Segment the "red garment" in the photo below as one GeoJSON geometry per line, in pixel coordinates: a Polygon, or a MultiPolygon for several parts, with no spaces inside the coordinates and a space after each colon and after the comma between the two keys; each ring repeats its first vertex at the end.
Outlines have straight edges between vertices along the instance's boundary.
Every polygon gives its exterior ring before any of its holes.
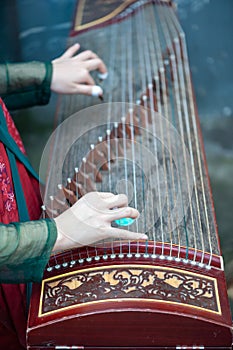
{"type": "MultiPolygon", "coordinates": [[[[26,348],[26,341],[25,337],[26,333],[26,324],[27,320],[26,313],[26,289],[24,284],[2,284],[0,287],[0,348],[10,350],[21,350],[26,348]]],[[[7,224],[11,222],[19,221],[17,206],[12,179],[10,165],[4,145],[0,141],[0,222],[7,224]]],[[[31,220],[35,220],[39,219],[41,211],[41,199],[38,182],[35,178],[31,176],[22,163],[16,160],[19,173],[27,205],[29,216],[31,220]]],[[[6,107],[1,98],[0,99],[0,108],[2,108],[5,116],[9,133],[12,136],[22,152],[25,153],[25,150],[22,141],[14,123],[6,107]]]]}

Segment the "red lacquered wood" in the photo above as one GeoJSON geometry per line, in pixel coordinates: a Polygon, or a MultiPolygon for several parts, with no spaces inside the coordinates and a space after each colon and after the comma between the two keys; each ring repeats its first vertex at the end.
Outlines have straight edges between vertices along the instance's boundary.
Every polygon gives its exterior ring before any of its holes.
{"type": "MultiPolygon", "coordinates": [[[[34,344],[50,342],[59,345],[83,345],[85,349],[86,347],[97,346],[101,348],[108,346],[113,346],[121,348],[121,346],[135,347],[136,346],[140,348],[157,346],[158,347],[164,347],[177,345],[215,347],[221,347],[230,348],[231,344],[231,334],[229,329],[220,325],[209,323],[204,321],[173,314],[168,310],[164,312],[158,309],[153,311],[148,307],[141,312],[140,310],[130,310],[129,306],[121,305],[121,313],[117,312],[117,303],[112,304],[110,310],[104,313],[92,312],[86,314],[84,309],[82,314],[77,314],[75,318],[64,318],[55,323],[51,323],[45,327],[39,327],[36,331],[29,333],[29,341],[34,344]]],[[[108,309],[110,305],[103,305],[108,309]]]]}
{"type": "MultiPolygon", "coordinates": [[[[109,255],[107,261],[101,258],[98,262],[92,261],[91,263],[87,261],[72,268],[61,268],[51,275],[62,275],[63,278],[71,273],[90,271],[97,269],[107,270],[116,267],[132,269],[139,266],[146,269],[150,267],[155,268],[171,269],[178,273],[191,273],[216,279],[219,296],[219,312],[215,312],[185,304],[160,300],[153,300],[135,296],[129,299],[119,298],[116,291],[116,299],[101,300],[101,293],[97,298],[96,302],[77,303],[71,307],[64,308],[60,311],[55,308],[52,312],[45,313],[39,316],[41,284],[34,285],[28,328],[28,344],[31,346],[35,344],[81,345],[87,348],[92,347],[101,348],[114,346],[120,348],[124,346],[143,348],[147,347],[156,348],[164,348],[176,345],[203,346],[213,348],[230,348],[232,339],[231,326],[231,319],[225,285],[225,279],[223,271],[215,268],[208,270],[195,266],[188,266],[182,262],[147,258],[116,258],[112,260],[109,255]]],[[[101,288],[101,284],[97,285],[97,290],[101,288]]],[[[80,293],[77,289],[77,301],[80,293]]],[[[46,278],[49,278],[49,273],[46,273],[46,278]]]]}
{"type": "Polygon", "coordinates": [[[122,251],[126,256],[130,252],[134,254],[139,253],[142,257],[146,254],[153,255],[155,254],[157,259],[167,259],[172,258],[171,261],[175,260],[179,263],[179,258],[183,260],[182,265],[186,262],[188,266],[193,265],[193,260],[197,264],[202,263],[208,266],[213,267],[223,270],[222,257],[216,255],[212,255],[212,256],[208,253],[200,250],[196,250],[192,248],[187,248],[183,246],[179,246],[174,244],[157,242],[149,241],[145,243],[143,242],[134,242],[130,241],[130,246],[128,242],[117,242],[106,244],[103,246],[100,245],[95,248],[91,247],[79,249],[74,249],[70,251],[66,251],[57,256],[55,260],[52,256],[50,262],[50,266],[56,265],[57,263],[61,264],[65,261],[84,259],[90,257],[94,259],[96,255],[101,256],[105,255],[110,256],[113,252],[118,256],[122,251]]]}

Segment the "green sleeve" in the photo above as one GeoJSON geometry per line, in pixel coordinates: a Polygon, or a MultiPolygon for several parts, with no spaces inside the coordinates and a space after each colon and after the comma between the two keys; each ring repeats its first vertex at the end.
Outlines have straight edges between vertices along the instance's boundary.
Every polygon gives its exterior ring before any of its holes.
{"type": "Polygon", "coordinates": [[[6,225],[0,223],[0,283],[13,283],[36,282],[40,281],[42,279],[43,273],[49,258],[57,237],[57,232],[55,222],[49,218],[42,220],[18,223],[13,223],[6,225]]]}
{"type": "Polygon", "coordinates": [[[49,102],[51,94],[50,88],[52,76],[52,65],[51,61],[46,63],[35,61],[24,63],[14,63],[0,64],[0,95],[9,109],[12,110],[39,105],[44,105],[49,102]]]}

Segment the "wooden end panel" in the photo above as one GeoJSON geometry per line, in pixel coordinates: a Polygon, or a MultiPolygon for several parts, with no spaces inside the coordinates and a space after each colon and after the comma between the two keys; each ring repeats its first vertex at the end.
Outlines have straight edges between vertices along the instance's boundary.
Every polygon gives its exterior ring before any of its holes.
{"type": "Polygon", "coordinates": [[[51,344],[71,346],[72,345],[88,347],[95,346],[103,347],[112,346],[120,347],[125,346],[134,347],[173,346],[184,345],[191,346],[196,345],[208,347],[227,347],[231,346],[232,336],[230,328],[215,324],[205,321],[187,317],[181,314],[179,315],[172,314],[158,310],[133,311],[129,309],[124,311],[114,310],[114,304],[111,311],[107,305],[108,312],[105,312],[86,315],[76,315],[73,317],[64,317],[56,322],[52,322],[28,331],[28,344],[51,344]]]}
{"type": "Polygon", "coordinates": [[[43,281],[42,285],[34,285],[28,328],[28,342],[30,346],[41,344],[74,345],[97,346],[101,347],[114,346],[162,346],[191,345],[227,347],[231,346],[232,339],[231,326],[231,319],[228,313],[227,298],[223,292],[225,283],[223,271],[216,271],[216,277],[212,270],[208,275],[169,266],[156,266],[141,264],[123,264],[121,265],[105,265],[88,268],[88,267],[51,277],[43,281]]]}

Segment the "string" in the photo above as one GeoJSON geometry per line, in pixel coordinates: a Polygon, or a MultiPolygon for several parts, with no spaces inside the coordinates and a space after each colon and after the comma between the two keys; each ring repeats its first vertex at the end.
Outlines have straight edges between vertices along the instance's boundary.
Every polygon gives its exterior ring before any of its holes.
{"type": "MultiPolygon", "coordinates": [[[[111,137],[110,139],[111,131],[111,116],[113,112],[112,108],[113,96],[113,91],[111,87],[112,87],[114,82],[114,78],[113,74],[109,74],[108,79],[110,88],[107,95],[108,108],[107,115],[107,121],[106,138],[107,139],[102,142],[106,142],[107,146],[107,150],[108,180],[108,188],[109,192],[113,192],[112,183],[112,179],[111,150],[111,137]]],[[[110,26],[111,30],[109,32],[109,37],[110,35],[109,41],[110,45],[109,56],[109,62],[108,67],[112,67],[110,68],[114,71],[116,63],[116,46],[118,26],[114,24],[111,21],[110,26]]],[[[107,257],[107,247],[106,242],[103,242],[104,256],[107,257]]],[[[114,256],[114,243],[112,239],[111,243],[112,257],[114,256]]],[[[102,181],[101,187],[103,187],[103,183],[102,181]]],[[[104,90],[104,94],[106,95],[106,93],[104,90]]],[[[102,141],[102,136],[101,138],[101,143],[102,141]]],[[[103,191],[103,188],[100,190],[103,191]]]]}
{"type": "Polygon", "coordinates": [[[201,235],[202,247],[203,252],[205,250],[205,246],[203,232],[201,222],[201,218],[199,202],[198,197],[197,180],[195,171],[194,158],[193,150],[191,142],[191,132],[190,128],[187,103],[186,101],[184,79],[182,67],[181,55],[179,45],[178,39],[176,37],[174,40],[176,53],[177,57],[180,86],[181,96],[182,103],[186,129],[189,152],[191,162],[193,181],[194,179],[194,190],[196,202],[197,216],[200,231],[201,235]]]}
{"type": "Polygon", "coordinates": [[[184,31],[180,32],[180,37],[182,48],[183,55],[184,59],[184,67],[186,79],[188,87],[188,94],[190,103],[191,111],[191,116],[195,137],[195,142],[198,160],[199,171],[201,180],[201,185],[204,204],[204,210],[206,222],[207,231],[210,251],[210,256],[208,264],[210,266],[212,261],[213,253],[212,242],[211,237],[210,226],[207,208],[207,204],[205,191],[204,186],[204,180],[201,162],[201,152],[199,143],[198,138],[197,127],[196,123],[195,110],[192,94],[192,90],[190,74],[188,64],[187,50],[185,42],[185,37],[183,32],[184,31]]]}
{"type": "MultiPolygon", "coordinates": [[[[164,73],[164,67],[161,53],[161,49],[157,36],[159,28],[158,24],[159,24],[158,20],[154,16],[155,27],[156,25],[155,34],[156,45],[158,52],[157,50],[159,68],[157,68],[157,72],[153,74],[159,75],[158,76],[159,86],[161,86],[163,101],[164,106],[166,103],[165,99],[166,95],[166,86],[167,85],[163,84],[163,79],[165,83],[165,81],[164,77],[162,73],[164,73]]],[[[170,210],[170,206],[168,194],[169,193],[168,188],[168,174],[166,166],[166,161],[165,150],[164,141],[165,141],[164,137],[163,122],[162,123],[160,119],[160,124],[159,122],[161,132],[162,144],[163,169],[165,175],[164,180],[165,178],[166,197],[167,209],[167,219],[168,221],[170,217],[171,219],[170,210]]],[[[166,109],[165,106],[164,109],[163,116],[167,117],[166,109]]],[[[164,251],[163,253],[164,248],[162,246],[162,252],[161,256],[164,256],[164,251]]],[[[162,113],[162,107],[161,102],[159,106],[159,107],[162,113]]],[[[170,247],[172,243],[172,240],[170,240],[170,247]]],[[[168,226],[168,231],[170,231],[169,227],[168,226]]],[[[150,20],[151,18],[151,13],[150,15],[150,20]]],[[[169,220],[168,223],[169,225],[169,220]]]]}
{"type": "MultiPolygon", "coordinates": [[[[126,41],[127,53],[125,58],[127,63],[123,66],[128,68],[126,69],[128,74],[122,77],[123,82],[126,78],[128,82],[128,94],[129,108],[127,112],[129,116],[129,125],[126,126],[130,129],[131,155],[130,160],[132,160],[133,174],[134,203],[134,207],[138,210],[137,197],[136,177],[135,158],[135,146],[134,142],[135,142],[133,114],[134,88],[133,90],[133,68],[132,39],[132,25],[133,25],[132,21],[133,15],[131,15],[127,22],[126,41]]],[[[127,196],[129,196],[128,189],[128,172],[126,158],[125,150],[127,145],[124,139],[124,164],[125,172],[126,190],[127,196]]],[[[126,120],[124,116],[122,120],[123,122],[123,138],[127,137],[126,131],[125,120],[128,125],[128,120],[126,120]]],[[[131,258],[131,243],[129,240],[128,245],[128,252],[127,256],[131,258]]],[[[138,223],[136,220],[136,229],[138,233],[138,223]]],[[[127,12],[130,13],[130,8],[127,12]]],[[[126,98],[127,101],[127,95],[126,98]]]]}
{"type": "MultiPolygon", "coordinates": [[[[191,164],[194,183],[194,190],[196,202],[197,215],[199,228],[200,232],[202,248],[202,254],[201,263],[203,263],[204,259],[205,246],[204,235],[201,222],[200,206],[197,185],[197,179],[195,169],[194,157],[192,143],[191,129],[190,125],[188,108],[186,92],[185,79],[185,74],[182,61],[180,43],[177,36],[174,40],[176,54],[177,58],[178,70],[180,84],[180,88],[183,108],[184,117],[187,135],[188,146],[190,155],[191,164]]],[[[200,177],[202,183],[202,173],[200,163],[198,160],[198,169],[200,177]]],[[[195,138],[196,148],[196,152],[198,147],[197,134],[194,134],[195,138]]],[[[172,15],[172,19],[174,19],[173,17],[172,15]]],[[[203,192],[203,186],[202,189],[203,192]]]]}
{"type": "MultiPolygon", "coordinates": [[[[138,210],[137,193],[136,172],[136,168],[135,163],[136,165],[135,150],[135,137],[134,133],[133,108],[134,95],[133,86],[133,63],[132,42],[132,24],[133,26],[132,20],[132,16],[131,16],[129,21],[128,42],[128,72],[129,94],[129,103],[130,107],[128,112],[130,116],[130,127],[131,149],[132,158],[133,174],[133,178],[134,200],[134,207],[138,210]]],[[[138,233],[138,222],[136,219],[136,230],[138,233]]]]}
{"type": "MultiPolygon", "coordinates": [[[[111,115],[113,111],[112,110],[112,101],[113,99],[112,92],[111,88],[109,93],[108,100],[108,109],[107,130],[106,132],[107,136],[107,146],[108,152],[107,156],[108,168],[108,181],[109,191],[112,192],[112,188],[111,169],[111,149],[110,151],[111,145],[110,141],[111,125],[111,115]]],[[[114,69],[115,68],[116,56],[116,42],[118,26],[112,24],[111,29],[111,42],[109,59],[111,63],[111,67],[114,69]]],[[[113,84],[113,76],[114,75],[110,74],[109,79],[109,85],[112,86],[113,84]]]]}
{"type": "MultiPolygon", "coordinates": [[[[158,37],[158,28],[157,23],[154,12],[151,12],[150,17],[153,28],[153,32],[154,40],[152,41],[154,45],[154,49],[156,53],[157,60],[157,64],[154,68],[153,75],[155,78],[156,94],[158,106],[158,112],[162,115],[162,106],[160,94],[161,74],[162,70],[164,70],[161,49],[158,37]],[[152,18],[152,13],[154,14],[152,18]]],[[[160,178],[158,166],[156,164],[157,178],[157,186],[159,190],[159,204],[160,224],[162,243],[162,249],[160,257],[163,258],[164,254],[165,242],[165,236],[163,220],[162,213],[162,205],[160,189],[160,178]]],[[[165,161],[164,140],[164,136],[162,123],[159,117],[159,126],[161,138],[162,158],[165,185],[166,199],[167,205],[169,210],[168,192],[167,175],[166,165],[165,161]]],[[[156,135],[156,128],[155,121],[152,120],[153,134],[156,135]]],[[[157,152],[157,141],[154,136],[154,151],[157,152]]],[[[151,102],[154,105],[152,97],[151,102]]]]}
{"type": "MultiPolygon", "coordinates": [[[[165,80],[165,76],[164,76],[162,85],[163,97],[165,108],[164,114],[165,114],[167,122],[169,120],[174,123],[173,109],[171,105],[171,91],[169,72],[169,61],[165,59],[165,68],[166,66],[165,72],[167,75],[166,81],[168,86],[166,86],[165,80]]],[[[167,10],[167,7],[162,6],[158,6],[158,17],[166,48],[169,53],[173,53],[172,45],[171,42],[166,24],[167,24],[165,18],[166,16],[164,12],[167,10]]],[[[175,180],[173,166],[171,147],[171,140],[169,131],[169,127],[166,128],[167,132],[168,147],[169,153],[169,160],[171,176],[171,192],[170,190],[171,197],[171,207],[177,204],[177,198],[175,184],[175,180]]],[[[180,230],[179,225],[177,217],[177,212],[175,218],[178,243],[178,248],[177,257],[179,260],[180,256],[181,243],[180,230]]],[[[172,255],[173,237],[172,232],[170,232],[170,256],[172,255]]],[[[187,234],[186,236],[186,259],[188,256],[188,248],[189,244],[187,234]]],[[[180,187],[183,181],[179,181],[182,175],[178,173],[178,184],[180,187]]],[[[178,164],[179,162],[179,157],[181,156],[177,154],[178,164]]],[[[186,156],[186,155],[183,149],[183,155],[186,156]]],[[[185,219],[184,210],[183,210],[183,216],[185,219]]],[[[183,197],[182,199],[182,208],[183,206],[183,197]]],[[[177,171],[179,173],[179,165],[177,171]]],[[[172,228],[173,226],[173,219],[172,221],[172,228]]]]}
{"type": "MultiPolygon", "coordinates": [[[[164,69],[160,69],[161,83],[161,88],[163,93],[164,115],[166,118],[166,124],[165,131],[166,133],[167,147],[169,155],[170,177],[171,182],[170,189],[170,200],[168,208],[168,214],[171,218],[171,226],[168,225],[168,229],[170,233],[170,257],[172,257],[173,240],[173,236],[172,232],[174,228],[174,222],[173,215],[171,215],[171,208],[174,207],[177,201],[174,171],[171,147],[171,136],[169,130],[170,130],[169,125],[170,116],[172,115],[172,111],[170,103],[168,96],[169,96],[169,86],[167,86],[169,79],[169,61],[164,60],[164,69]]],[[[163,18],[161,18],[161,10],[166,8],[162,6],[158,6],[158,14],[157,18],[160,25],[161,31],[163,35],[161,39],[163,39],[165,44],[166,49],[169,50],[169,45],[166,34],[166,27],[165,29],[163,18]]],[[[177,219],[177,214],[175,218],[176,223],[176,227],[179,231],[177,219]]],[[[178,241],[180,234],[178,231],[178,241]]],[[[180,250],[180,246],[179,244],[178,253],[180,250]]],[[[161,61],[162,61],[162,56],[160,57],[161,61]]]]}
{"type": "MultiPolygon", "coordinates": [[[[115,166],[115,170],[116,178],[119,178],[119,153],[118,149],[119,145],[118,136],[118,129],[119,125],[118,122],[115,122],[114,125],[114,136],[115,152],[116,162],[115,166]]],[[[120,239],[119,250],[120,248],[119,256],[122,256],[123,254],[122,247],[122,243],[120,239]]]]}
{"type": "MultiPolygon", "coordinates": [[[[194,217],[192,205],[191,194],[190,184],[189,177],[187,169],[187,164],[186,153],[184,147],[184,134],[182,118],[181,106],[180,95],[179,90],[180,92],[179,86],[177,69],[175,53],[174,53],[172,41],[174,39],[170,36],[169,29],[169,22],[167,21],[167,17],[165,13],[163,13],[164,32],[167,38],[167,46],[169,47],[170,61],[173,78],[172,86],[174,95],[175,96],[174,100],[179,127],[181,133],[181,137],[183,141],[182,147],[185,164],[185,172],[187,188],[188,190],[189,204],[191,215],[192,228],[194,240],[194,254],[193,261],[197,260],[196,259],[197,249],[197,245],[196,232],[194,222],[194,217]]],[[[180,235],[178,231],[179,243],[179,251],[180,249],[180,235]]],[[[182,181],[181,180],[179,184],[182,192],[182,181]]],[[[173,117],[174,124],[176,127],[176,121],[173,117]]],[[[179,179],[183,175],[179,173],[179,179]]],[[[184,212],[184,208],[182,208],[184,217],[185,218],[184,212]]],[[[179,155],[177,158],[179,162],[179,155]]],[[[182,203],[183,206],[183,200],[182,203]]],[[[178,257],[179,259],[179,254],[178,257]]]]}
{"type": "MultiPolygon", "coordinates": [[[[121,99],[122,103],[121,120],[122,133],[123,145],[123,159],[124,173],[125,189],[125,193],[127,197],[129,197],[128,188],[128,175],[127,154],[127,143],[126,124],[125,126],[126,118],[126,112],[125,103],[127,100],[126,78],[127,76],[127,54],[126,56],[127,48],[127,35],[124,34],[128,32],[128,20],[126,20],[124,26],[122,26],[121,31],[121,82],[122,80],[121,89],[121,99]]],[[[130,254],[130,241],[128,241],[128,254],[130,254]]]]}
{"type": "MultiPolygon", "coordinates": [[[[151,103],[153,104],[151,109],[156,110],[161,113],[162,109],[161,108],[160,89],[159,84],[160,86],[159,80],[158,69],[160,56],[159,58],[159,51],[156,45],[154,38],[157,34],[157,30],[155,26],[155,19],[153,15],[153,11],[149,11],[148,22],[152,24],[148,28],[149,34],[148,41],[151,60],[153,57],[152,64],[152,70],[151,75],[155,89],[156,99],[157,108],[155,108],[153,98],[153,94],[152,86],[149,90],[151,103]]],[[[162,242],[165,242],[164,235],[164,230],[162,218],[162,206],[160,186],[160,176],[158,168],[158,161],[156,157],[157,188],[158,190],[158,196],[160,220],[160,227],[162,238],[162,242]]],[[[153,255],[155,255],[156,246],[155,231],[155,226],[153,232],[154,246],[153,251],[153,255]]],[[[152,120],[152,125],[153,133],[155,136],[156,130],[156,125],[154,120],[152,120]]],[[[154,150],[155,156],[157,153],[157,144],[154,140],[154,150]]],[[[163,250],[164,244],[162,248],[161,256],[163,256],[163,250]]]]}
{"type": "MultiPolygon", "coordinates": [[[[141,58],[142,66],[148,70],[150,70],[148,59],[146,55],[147,50],[145,36],[146,38],[145,27],[143,21],[143,6],[138,13],[138,50],[142,52],[143,54],[141,58]]],[[[147,151],[150,149],[149,134],[149,121],[147,101],[147,97],[146,93],[148,81],[148,74],[141,70],[143,76],[145,73],[145,78],[141,78],[142,84],[142,92],[143,94],[142,99],[143,105],[145,108],[143,112],[144,123],[145,131],[144,135],[145,141],[143,139],[143,146],[145,143],[147,151]]],[[[148,217],[148,224],[153,220],[154,207],[153,198],[149,194],[149,198],[147,198],[148,204],[146,210],[144,205],[145,221],[148,217]]],[[[148,178],[148,191],[150,191],[152,187],[151,184],[152,177],[150,173],[150,175],[148,178]]],[[[150,160],[145,158],[145,165],[149,170],[151,174],[151,172],[149,165],[150,160]]],[[[145,249],[145,253],[146,257],[148,253],[148,242],[146,242],[145,249]]],[[[143,188],[144,186],[144,177],[142,180],[143,188]]],[[[153,233],[154,231],[154,225],[153,227],[153,233]]],[[[145,196],[144,199],[145,202],[145,196]]],[[[155,234],[154,237],[155,240],[155,234]]]]}
{"type": "MultiPolygon", "coordinates": [[[[135,81],[135,85],[141,86],[142,91],[146,91],[146,83],[145,74],[142,73],[141,67],[144,67],[145,63],[144,62],[144,58],[143,51],[141,47],[141,30],[140,23],[138,18],[139,14],[135,15],[136,39],[138,58],[137,65],[135,65],[135,70],[138,74],[135,74],[137,81],[135,81]]],[[[145,233],[147,229],[147,214],[148,216],[147,210],[145,194],[145,177],[144,172],[143,170],[146,165],[146,158],[145,160],[142,154],[142,146],[144,142],[143,137],[141,126],[141,121],[143,117],[142,112],[139,106],[139,108],[137,108],[138,114],[138,120],[140,132],[139,138],[140,148],[140,162],[142,170],[141,171],[142,196],[143,204],[143,210],[144,214],[143,219],[144,219],[143,223],[144,231],[145,233]]],[[[140,95],[138,96],[137,105],[138,107],[141,103],[140,99],[140,95]]],[[[137,247],[137,255],[139,255],[139,244],[137,247]]]]}
{"type": "MultiPolygon", "coordinates": [[[[145,59],[146,67],[149,67],[146,71],[147,79],[147,89],[149,100],[149,105],[146,100],[148,110],[151,115],[151,121],[153,133],[152,137],[153,149],[152,153],[154,154],[154,158],[156,170],[156,174],[155,175],[153,169],[151,169],[151,190],[153,194],[153,189],[154,175],[156,176],[157,182],[157,191],[159,199],[159,211],[161,227],[163,233],[162,220],[162,206],[161,201],[160,178],[159,170],[158,153],[158,147],[156,135],[156,130],[154,117],[155,105],[154,107],[153,86],[153,82],[152,80],[154,75],[157,70],[158,63],[156,60],[156,54],[153,55],[152,45],[153,41],[153,35],[150,36],[150,26],[146,25],[148,18],[148,14],[151,10],[150,7],[143,8],[142,15],[142,19],[144,23],[144,27],[146,32],[145,35],[146,38],[145,43],[145,59]]],[[[155,256],[156,252],[156,235],[155,222],[152,229],[152,235],[154,244],[153,245],[153,251],[152,256],[155,256]]],[[[151,197],[152,219],[154,223],[155,212],[154,201],[155,200],[153,195],[151,197]]],[[[150,127],[151,126],[147,125],[148,134],[148,137],[150,137],[149,134],[150,127]]],[[[147,118],[147,123],[148,125],[149,120],[147,118]]],[[[162,250],[161,256],[164,255],[162,250]]]]}

